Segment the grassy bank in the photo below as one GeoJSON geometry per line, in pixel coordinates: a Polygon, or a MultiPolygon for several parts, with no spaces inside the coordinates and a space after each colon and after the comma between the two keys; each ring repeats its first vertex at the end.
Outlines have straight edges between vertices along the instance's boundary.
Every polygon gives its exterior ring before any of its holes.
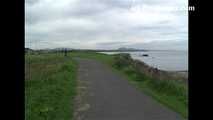
{"type": "Polygon", "coordinates": [[[25,57],[25,119],[28,120],[69,120],[72,118],[73,104],[73,100],[76,93],[75,89],[76,85],[76,63],[69,57],[65,57],[60,54],[48,54],[32,55],[26,54],[25,57]]]}
{"type": "Polygon", "coordinates": [[[140,90],[144,92],[148,95],[152,97],[159,102],[179,113],[185,118],[187,118],[188,114],[188,101],[187,88],[186,84],[183,83],[178,81],[170,80],[157,80],[145,75],[146,74],[140,73],[133,67],[127,63],[123,62],[125,61],[121,61],[114,55],[106,55],[97,53],[89,52],[74,52],[70,55],[74,57],[79,57],[95,59],[100,61],[111,66],[112,70],[126,77],[130,83],[136,87],[140,90]]]}

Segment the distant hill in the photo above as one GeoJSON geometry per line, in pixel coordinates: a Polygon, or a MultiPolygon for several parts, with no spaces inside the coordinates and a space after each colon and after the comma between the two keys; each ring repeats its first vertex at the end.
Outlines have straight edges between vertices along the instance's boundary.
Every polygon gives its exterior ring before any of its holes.
{"type": "Polygon", "coordinates": [[[132,48],[121,47],[121,48],[116,49],[119,51],[148,51],[143,49],[138,49],[132,48]]]}
{"type": "Polygon", "coordinates": [[[33,51],[33,49],[27,48],[25,48],[25,52],[33,51]]]}
{"type": "Polygon", "coordinates": [[[118,50],[138,50],[133,48],[132,48],[120,47],[122,48],[118,48],[118,50]]]}
{"type": "Polygon", "coordinates": [[[43,51],[48,52],[53,52],[60,51],[64,51],[65,49],[69,51],[84,51],[99,52],[122,52],[126,51],[124,52],[135,51],[147,51],[149,50],[141,49],[131,48],[123,47],[116,49],[104,50],[106,49],[75,49],[71,48],[59,47],[60,48],[56,48],[50,49],[50,48],[35,50],[29,48],[25,48],[25,51],[29,51],[33,52],[34,51],[38,51],[43,52],[41,51],[45,52],[43,51]]]}
{"type": "Polygon", "coordinates": [[[62,49],[72,50],[72,48],[54,48],[54,50],[64,50],[62,49]]]}

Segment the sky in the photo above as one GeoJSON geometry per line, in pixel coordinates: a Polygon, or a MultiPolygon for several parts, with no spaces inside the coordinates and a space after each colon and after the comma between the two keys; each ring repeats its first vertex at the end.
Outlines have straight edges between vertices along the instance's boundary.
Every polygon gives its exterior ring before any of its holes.
{"type": "Polygon", "coordinates": [[[116,49],[122,47],[128,47],[142,49],[174,50],[188,50],[188,13],[187,9],[188,4],[188,0],[25,0],[25,46],[34,49],[56,48],[65,47],[77,49],[116,49]]]}

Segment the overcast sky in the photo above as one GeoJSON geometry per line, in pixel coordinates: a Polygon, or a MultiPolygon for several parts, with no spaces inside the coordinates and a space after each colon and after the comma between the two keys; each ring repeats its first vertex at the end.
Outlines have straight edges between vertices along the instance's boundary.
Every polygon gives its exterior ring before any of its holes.
{"type": "Polygon", "coordinates": [[[188,12],[186,8],[188,5],[188,0],[25,0],[25,46],[36,49],[66,47],[72,48],[105,49],[116,49],[120,47],[128,47],[146,49],[163,49],[188,50],[188,12]]]}

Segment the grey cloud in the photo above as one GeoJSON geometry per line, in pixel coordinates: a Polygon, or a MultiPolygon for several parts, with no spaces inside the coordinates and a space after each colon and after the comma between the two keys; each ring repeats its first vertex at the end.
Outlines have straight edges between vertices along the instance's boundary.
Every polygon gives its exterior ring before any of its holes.
{"type": "Polygon", "coordinates": [[[41,0],[25,0],[25,3],[32,5],[37,3],[41,0]]]}
{"type": "Polygon", "coordinates": [[[44,1],[34,0],[27,0],[25,15],[26,35],[26,45],[29,46],[29,43],[34,44],[38,44],[42,47],[49,47],[66,46],[78,48],[79,47],[98,48],[114,48],[118,47],[122,45],[130,45],[133,47],[137,47],[144,44],[136,44],[139,43],[148,42],[146,46],[151,48],[157,45],[152,41],[164,41],[169,40],[166,42],[159,42],[166,45],[180,46],[184,46],[185,42],[182,41],[183,44],[172,44],[172,41],[179,40],[183,40],[187,41],[187,17],[185,14],[168,12],[159,12],[155,13],[158,17],[155,18],[147,17],[146,11],[144,11],[140,14],[131,13],[128,9],[137,5],[141,5],[146,4],[152,7],[152,5],[167,4],[168,0],[159,1],[149,0],[151,1],[144,0],[140,1],[140,0],[122,0],[78,0],[73,2],[67,3],[63,3],[63,0],[54,2],[46,3],[44,1]],[[168,14],[170,17],[165,17],[168,14]],[[171,16],[175,18],[170,19],[171,16]],[[163,15],[163,19],[160,17],[163,15]],[[141,23],[140,18],[142,21],[141,23]]]}

